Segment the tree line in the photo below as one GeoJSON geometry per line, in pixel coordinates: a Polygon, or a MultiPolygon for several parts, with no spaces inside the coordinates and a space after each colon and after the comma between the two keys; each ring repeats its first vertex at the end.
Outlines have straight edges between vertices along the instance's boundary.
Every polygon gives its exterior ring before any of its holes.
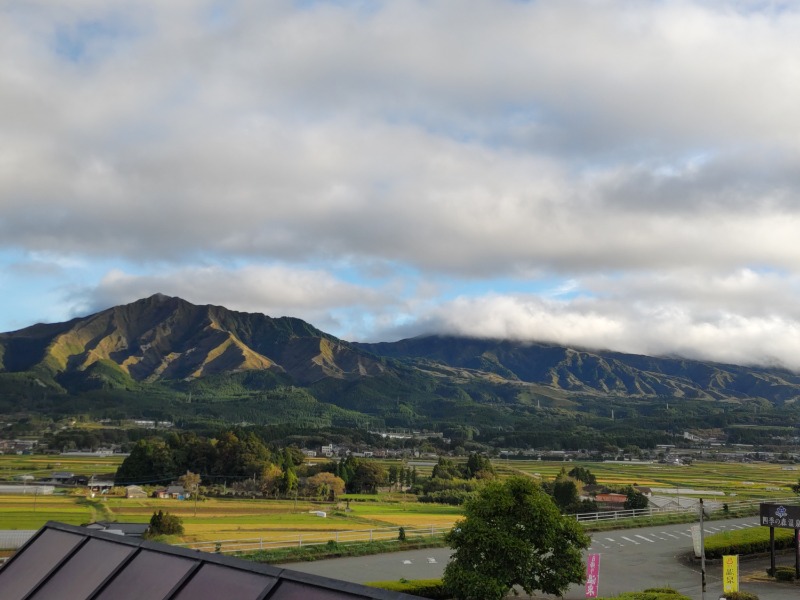
{"type": "Polygon", "coordinates": [[[166,439],[154,438],[139,440],[115,473],[115,485],[163,485],[177,480],[187,472],[197,473],[205,486],[217,486],[235,493],[263,495],[269,497],[285,497],[300,493],[324,499],[333,498],[345,491],[355,493],[374,493],[383,485],[409,486],[416,482],[416,470],[398,466],[387,468],[377,462],[350,456],[342,459],[314,465],[305,464],[305,455],[296,447],[272,448],[251,431],[226,431],[215,438],[202,437],[190,432],[171,435],[166,439]]]}

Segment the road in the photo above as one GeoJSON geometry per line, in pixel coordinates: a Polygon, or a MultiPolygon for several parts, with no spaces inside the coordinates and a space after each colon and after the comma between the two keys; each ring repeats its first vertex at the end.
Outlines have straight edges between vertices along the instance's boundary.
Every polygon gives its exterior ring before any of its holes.
{"type": "MultiPolygon", "coordinates": [[[[589,552],[601,554],[599,592],[604,596],[653,587],[671,587],[696,600],[701,600],[701,584],[700,565],[681,559],[693,549],[689,524],[671,525],[593,533],[589,552]]],[[[440,578],[451,552],[448,548],[441,548],[281,565],[287,568],[359,583],[379,580],[440,578]]],[[[798,588],[790,584],[743,581],[740,589],[758,594],[760,600],[783,600],[798,596],[798,588]]],[[[706,600],[716,600],[722,595],[721,568],[719,561],[708,561],[706,572],[706,600]]],[[[723,531],[759,527],[756,517],[707,522],[705,528],[707,535],[723,531]]],[[[769,561],[742,561],[740,568],[743,578],[752,573],[763,574],[769,561]]],[[[584,586],[572,586],[563,600],[585,600],[584,586]]],[[[794,565],[794,556],[778,556],[778,564],[794,565]]]]}

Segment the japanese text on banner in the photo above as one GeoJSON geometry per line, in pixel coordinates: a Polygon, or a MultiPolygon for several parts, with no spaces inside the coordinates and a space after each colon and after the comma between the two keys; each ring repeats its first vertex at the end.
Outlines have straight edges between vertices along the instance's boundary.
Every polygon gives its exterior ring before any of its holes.
{"type": "Polygon", "coordinates": [[[599,572],[600,554],[589,554],[587,558],[586,585],[586,598],[598,598],[599,576],[599,572]]]}
{"type": "Polygon", "coordinates": [[[723,589],[724,593],[735,592],[739,591],[738,559],[738,555],[723,555],[723,589]]]}

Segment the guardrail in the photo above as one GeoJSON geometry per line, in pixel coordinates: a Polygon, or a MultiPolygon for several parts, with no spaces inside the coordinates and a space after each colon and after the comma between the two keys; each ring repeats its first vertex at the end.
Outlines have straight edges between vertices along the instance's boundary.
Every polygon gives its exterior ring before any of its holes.
{"type": "MultiPolygon", "coordinates": [[[[666,508],[653,507],[616,511],[603,511],[592,513],[583,513],[570,515],[580,522],[609,521],[650,517],[658,515],[697,513],[700,504],[695,504],[690,506],[666,508]]],[[[706,514],[718,512],[727,506],[729,512],[734,513],[740,510],[748,508],[757,509],[760,503],[796,503],[800,501],[798,497],[748,500],[732,502],[723,502],[716,499],[705,502],[706,514]]]]}
{"type": "MultiPolygon", "coordinates": [[[[364,530],[305,532],[292,537],[280,540],[271,540],[262,538],[248,538],[242,539],[193,542],[175,545],[205,552],[226,553],[255,552],[253,551],[327,544],[328,542],[343,543],[382,541],[399,541],[401,527],[388,527],[364,530]]],[[[406,539],[425,537],[434,537],[442,535],[449,531],[451,527],[430,525],[422,527],[403,527],[406,539]]]]}

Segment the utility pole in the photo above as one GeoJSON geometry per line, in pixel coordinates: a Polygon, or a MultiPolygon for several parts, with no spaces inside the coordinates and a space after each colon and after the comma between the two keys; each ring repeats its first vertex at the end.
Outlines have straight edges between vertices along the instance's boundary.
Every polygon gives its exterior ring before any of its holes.
{"type": "Polygon", "coordinates": [[[699,501],[700,505],[700,524],[701,568],[701,600],[705,600],[706,584],[705,556],[704,537],[704,510],[703,501],[702,497],[699,501]]]}

